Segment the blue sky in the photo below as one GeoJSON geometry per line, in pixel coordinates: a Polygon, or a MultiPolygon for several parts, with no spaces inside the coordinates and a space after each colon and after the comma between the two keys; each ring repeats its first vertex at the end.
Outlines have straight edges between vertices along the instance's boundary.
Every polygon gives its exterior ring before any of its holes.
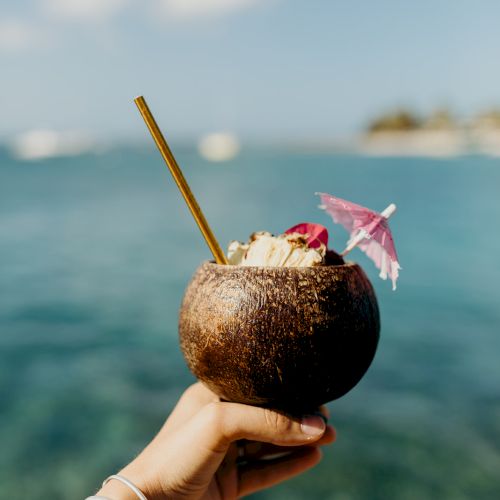
{"type": "Polygon", "coordinates": [[[272,0],[21,0],[12,2],[1,1],[0,6],[0,138],[35,128],[84,131],[105,138],[144,137],[144,130],[131,100],[136,94],[144,94],[168,136],[189,139],[214,130],[231,130],[244,138],[271,140],[346,137],[362,129],[371,116],[398,106],[409,106],[424,113],[437,106],[448,106],[464,117],[500,103],[500,2],[444,0],[409,2],[398,1],[272,0]]]}

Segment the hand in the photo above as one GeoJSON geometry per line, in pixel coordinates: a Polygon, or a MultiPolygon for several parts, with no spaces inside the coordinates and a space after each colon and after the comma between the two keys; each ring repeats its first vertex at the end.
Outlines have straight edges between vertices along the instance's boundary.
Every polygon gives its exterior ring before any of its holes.
{"type": "MultiPolygon", "coordinates": [[[[288,417],[276,411],[234,403],[221,402],[217,396],[201,384],[197,383],[188,388],[158,434],[139,456],[119,473],[135,484],[149,500],[178,499],[233,500],[276,484],[303,472],[317,464],[322,457],[318,446],[333,443],[336,431],[319,416],[308,416],[301,420],[288,417]]],[[[133,493],[117,481],[110,481],[97,493],[118,500],[137,500],[133,493]]],[[[328,418],[326,407],[319,409],[328,418]]]]}

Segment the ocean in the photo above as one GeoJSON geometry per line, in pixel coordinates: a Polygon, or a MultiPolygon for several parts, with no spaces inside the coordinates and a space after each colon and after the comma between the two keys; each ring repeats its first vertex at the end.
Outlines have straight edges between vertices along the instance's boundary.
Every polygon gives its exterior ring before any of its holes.
{"type": "MultiPolygon", "coordinates": [[[[216,236],[224,247],[233,239],[245,240],[253,230],[282,231],[299,222],[310,221],[327,225],[334,248],[341,250],[348,236],[317,207],[316,191],[328,192],[380,211],[393,201],[399,209],[390,221],[403,270],[395,293],[358,249],[350,255],[363,266],[375,287],[381,311],[382,329],[378,353],[367,375],[348,395],[328,405],[339,437],[315,469],[283,485],[253,496],[258,499],[406,500],[429,499],[497,499],[500,492],[500,159],[480,156],[439,159],[402,157],[382,158],[288,150],[284,148],[247,148],[233,161],[217,164],[205,162],[191,147],[173,148],[216,236]]],[[[197,266],[211,256],[157,151],[152,147],[120,147],[102,153],[29,162],[16,160],[0,150],[0,457],[0,499],[81,499],[93,492],[104,478],[125,464],[151,439],[187,385],[195,381],[184,364],[177,341],[177,315],[184,288],[197,266]]]]}

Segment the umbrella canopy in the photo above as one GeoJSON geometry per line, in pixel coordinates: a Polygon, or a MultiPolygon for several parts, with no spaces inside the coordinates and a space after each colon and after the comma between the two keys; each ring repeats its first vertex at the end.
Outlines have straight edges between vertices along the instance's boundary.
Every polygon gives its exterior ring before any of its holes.
{"type": "Polygon", "coordinates": [[[380,271],[379,276],[385,280],[388,276],[392,279],[393,290],[395,290],[400,268],[394,243],[387,219],[395,212],[396,206],[392,203],[381,213],[376,212],[362,206],[325,193],[317,193],[321,199],[320,208],[324,209],[332,218],[334,222],[343,225],[350,234],[350,238],[344,251],[341,255],[345,255],[357,246],[372,260],[380,271]]]}

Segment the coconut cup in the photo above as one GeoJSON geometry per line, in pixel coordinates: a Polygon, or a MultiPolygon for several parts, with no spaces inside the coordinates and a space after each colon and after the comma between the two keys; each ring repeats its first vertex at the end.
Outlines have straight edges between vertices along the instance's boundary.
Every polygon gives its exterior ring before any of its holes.
{"type": "Polygon", "coordinates": [[[305,413],[348,392],[360,381],[374,358],[379,338],[380,324],[378,304],[371,284],[362,269],[354,263],[313,267],[250,267],[226,265],[205,262],[197,270],[187,288],[180,308],[179,327],[180,345],[189,368],[196,377],[224,400],[276,408],[292,413],[305,413]]]}

